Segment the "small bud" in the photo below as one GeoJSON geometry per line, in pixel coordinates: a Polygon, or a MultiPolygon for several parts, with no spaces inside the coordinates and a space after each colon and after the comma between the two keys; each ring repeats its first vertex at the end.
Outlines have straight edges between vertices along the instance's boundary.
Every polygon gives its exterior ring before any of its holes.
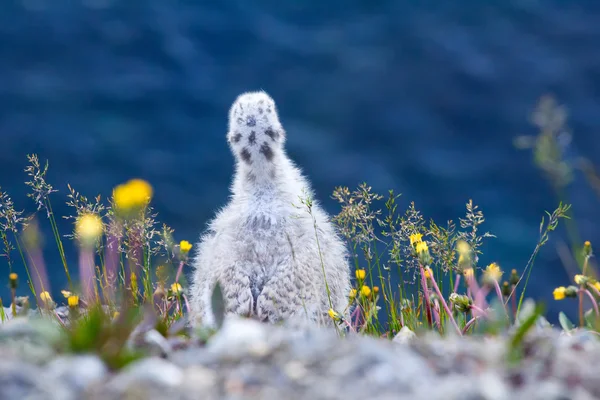
{"type": "Polygon", "coordinates": [[[583,250],[586,257],[588,257],[592,255],[592,249],[591,242],[589,241],[585,241],[583,250]]]}
{"type": "Polygon", "coordinates": [[[18,280],[17,282],[18,276],[16,273],[11,273],[9,274],[10,288],[12,289],[16,289],[18,285],[18,280]]]}
{"type": "Polygon", "coordinates": [[[456,293],[452,293],[449,298],[450,300],[454,305],[455,309],[459,312],[465,313],[469,311],[471,308],[472,303],[470,299],[466,296],[464,295],[460,295],[456,293]]]}
{"type": "Polygon", "coordinates": [[[375,295],[377,295],[379,292],[379,287],[377,286],[373,286],[372,290],[375,295]]]}
{"type": "Polygon", "coordinates": [[[428,246],[426,242],[419,242],[416,246],[416,250],[419,261],[421,265],[426,266],[430,265],[432,260],[430,255],[428,246]]]}
{"type": "Polygon", "coordinates": [[[578,291],[579,290],[576,286],[572,286],[572,285],[568,287],[567,287],[565,291],[565,295],[566,297],[575,298],[577,297],[578,291]]]}
{"type": "Polygon", "coordinates": [[[355,297],[356,299],[357,291],[357,290],[353,288],[353,290],[352,288],[349,293],[349,297],[352,301],[355,297]]]}
{"type": "Polygon", "coordinates": [[[510,282],[504,281],[502,287],[502,295],[506,297],[507,297],[510,295],[511,291],[509,283],[510,282]]]}
{"type": "Polygon", "coordinates": [[[512,285],[517,285],[520,279],[516,269],[512,269],[511,274],[509,279],[509,283],[512,285]]]}
{"type": "Polygon", "coordinates": [[[586,276],[579,274],[578,274],[574,276],[574,282],[578,285],[582,286],[587,284],[590,280],[590,278],[586,276]]]}

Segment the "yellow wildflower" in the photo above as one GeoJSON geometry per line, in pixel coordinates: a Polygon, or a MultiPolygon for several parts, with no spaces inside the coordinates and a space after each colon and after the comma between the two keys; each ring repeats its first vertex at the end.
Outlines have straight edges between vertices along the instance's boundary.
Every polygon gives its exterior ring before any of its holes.
{"type": "Polygon", "coordinates": [[[377,286],[373,286],[372,290],[374,294],[378,294],[379,292],[379,287],[377,286]]]}
{"type": "Polygon", "coordinates": [[[366,275],[366,271],[363,269],[358,269],[360,270],[356,270],[355,274],[357,279],[360,280],[361,280],[365,279],[366,275]]]}
{"type": "Polygon", "coordinates": [[[355,298],[357,294],[357,290],[355,289],[351,289],[349,295],[350,300],[355,298]]]}
{"type": "Polygon", "coordinates": [[[409,238],[411,246],[422,241],[422,234],[418,233],[414,233],[416,234],[411,234],[409,238]]]}
{"type": "Polygon", "coordinates": [[[563,286],[556,288],[553,292],[554,299],[557,300],[562,300],[565,298],[565,294],[566,288],[563,286]]]}
{"type": "Polygon", "coordinates": [[[471,248],[467,242],[463,240],[459,240],[456,246],[456,250],[458,254],[458,266],[459,270],[463,270],[467,268],[471,267],[471,248]]]}
{"type": "Polygon", "coordinates": [[[82,215],[77,218],[75,231],[78,238],[83,244],[88,245],[93,245],[103,232],[103,224],[101,219],[98,215],[91,213],[87,213],[82,215]]]}
{"type": "Polygon", "coordinates": [[[331,319],[334,319],[332,320],[336,321],[340,320],[340,316],[337,312],[332,309],[330,309],[329,308],[328,313],[331,319]]]}
{"type": "Polygon", "coordinates": [[[150,184],[144,180],[140,179],[133,179],[123,184],[119,185],[113,189],[113,198],[115,206],[119,209],[125,211],[129,211],[129,210],[142,207],[148,204],[153,194],[153,190],[150,184]]]}
{"type": "Polygon", "coordinates": [[[587,258],[588,257],[592,254],[592,250],[591,243],[590,241],[585,241],[584,244],[584,254],[587,258]]]}
{"type": "Polygon", "coordinates": [[[18,275],[15,273],[10,273],[9,276],[10,289],[16,289],[17,287],[17,283],[18,275]]]}
{"type": "Polygon", "coordinates": [[[456,249],[459,254],[461,254],[465,255],[469,253],[471,249],[470,248],[469,244],[465,241],[464,240],[460,240],[457,244],[456,249]]]}
{"type": "Polygon", "coordinates": [[[423,242],[421,241],[417,243],[416,248],[416,252],[418,253],[422,253],[428,251],[428,246],[426,242],[423,242]]]}
{"type": "Polygon", "coordinates": [[[469,279],[470,278],[474,277],[474,272],[473,268],[468,268],[464,270],[464,276],[469,279]]]}
{"type": "Polygon", "coordinates": [[[371,290],[368,286],[364,285],[363,285],[361,289],[361,295],[364,297],[369,297],[371,294],[371,290]]]}
{"type": "Polygon", "coordinates": [[[113,315],[113,319],[117,319],[120,315],[120,312],[119,311],[115,311],[113,315]]]}
{"type": "Polygon", "coordinates": [[[180,284],[176,282],[171,285],[171,292],[172,290],[173,294],[178,295],[182,293],[183,293],[183,289],[181,285],[180,284]]]}
{"type": "Polygon", "coordinates": [[[192,244],[190,244],[190,242],[183,240],[180,243],[180,250],[183,254],[187,254],[191,249],[192,248],[192,244]]]}
{"type": "Polygon", "coordinates": [[[600,282],[596,281],[593,285],[593,286],[596,290],[600,291],[600,282]]]}
{"type": "Polygon", "coordinates": [[[487,266],[485,271],[484,274],[484,280],[488,283],[493,283],[493,281],[499,281],[501,278],[503,273],[502,272],[499,265],[496,263],[492,263],[487,266]]]}
{"type": "Polygon", "coordinates": [[[44,291],[40,293],[40,298],[44,303],[48,303],[53,301],[52,300],[51,296],[48,291],[44,291]]]}
{"type": "Polygon", "coordinates": [[[430,255],[429,250],[427,243],[422,241],[422,242],[417,243],[416,248],[416,250],[419,260],[420,263],[425,266],[430,264],[432,260],[430,255]]]}
{"type": "Polygon", "coordinates": [[[578,285],[583,285],[587,283],[588,279],[586,276],[579,274],[578,274],[574,276],[574,282],[578,285]]]}
{"type": "Polygon", "coordinates": [[[72,308],[77,307],[79,303],[79,297],[76,295],[72,295],[68,297],[68,306],[72,308]]]}
{"type": "Polygon", "coordinates": [[[425,268],[424,271],[424,275],[426,279],[430,279],[432,276],[431,269],[429,268],[425,268]]]}

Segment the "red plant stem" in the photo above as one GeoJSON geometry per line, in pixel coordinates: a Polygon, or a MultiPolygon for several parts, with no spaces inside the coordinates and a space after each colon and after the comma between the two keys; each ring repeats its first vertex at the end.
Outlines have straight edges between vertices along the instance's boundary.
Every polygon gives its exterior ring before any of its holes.
{"type": "Polygon", "coordinates": [[[118,274],[119,254],[119,238],[113,234],[109,234],[105,251],[105,256],[104,260],[105,264],[105,283],[106,287],[104,293],[105,301],[110,302],[114,300],[114,295],[116,287],[116,283],[118,274]]]}
{"type": "Polygon", "coordinates": [[[476,322],[479,317],[473,317],[472,319],[468,321],[462,331],[463,336],[464,335],[472,325],[476,322]]]}
{"type": "Polygon", "coordinates": [[[181,296],[184,298],[184,302],[187,309],[187,312],[190,313],[190,307],[187,297],[184,295],[181,296]]]}
{"type": "Polygon", "coordinates": [[[94,264],[94,254],[93,249],[82,247],[79,254],[79,268],[80,278],[82,285],[82,294],[83,300],[90,305],[94,300],[95,295],[94,284],[95,277],[94,264]]]}
{"type": "Polygon", "coordinates": [[[181,276],[184,264],[184,262],[182,261],[180,261],[178,269],[176,274],[175,281],[177,283],[178,283],[180,276],[181,276]]]}
{"type": "Polygon", "coordinates": [[[461,276],[460,274],[456,274],[456,281],[454,287],[454,292],[456,293],[458,290],[459,285],[461,276]]]}
{"type": "Polygon", "coordinates": [[[46,291],[50,292],[50,289],[48,281],[47,272],[44,260],[41,252],[39,247],[35,247],[27,249],[27,253],[30,263],[33,268],[33,272],[31,276],[36,294],[37,298],[38,307],[45,304],[42,300],[40,296],[42,292],[46,291]]]}
{"type": "Polygon", "coordinates": [[[440,332],[442,331],[441,320],[439,310],[439,306],[436,304],[434,304],[438,302],[436,300],[432,306],[434,318],[440,332]]]}
{"type": "Polygon", "coordinates": [[[579,292],[579,323],[580,327],[583,327],[584,326],[584,322],[583,303],[583,294],[584,290],[585,290],[583,285],[581,285],[579,292]]]}
{"type": "Polygon", "coordinates": [[[476,318],[481,316],[485,316],[487,314],[486,311],[475,305],[471,305],[471,308],[476,311],[476,312],[474,316],[476,318]],[[482,315],[477,315],[480,314],[482,315]]]}
{"type": "Polygon", "coordinates": [[[494,280],[494,285],[496,290],[496,294],[499,300],[503,307],[505,313],[507,317],[509,316],[508,311],[505,304],[504,303],[502,292],[500,287],[498,281],[494,280]]]}
{"type": "MultiPolygon", "coordinates": [[[[434,288],[450,320],[459,334],[459,335],[463,335],[455,320],[452,313],[445,300],[436,282],[432,277],[431,281],[434,288]]],[[[424,271],[422,267],[421,268],[421,272],[424,278],[424,271]]]]}
{"type": "Polygon", "coordinates": [[[422,286],[424,295],[426,314],[426,316],[430,329],[433,325],[431,311],[430,307],[431,307],[428,289],[425,276],[424,269],[421,265],[420,268],[421,282],[422,286]]]}
{"type": "Polygon", "coordinates": [[[597,302],[596,301],[590,291],[586,289],[584,289],[583,292],[584,292],[588,295],[592,302],[596,315],[596,316],[600,316],[600,313],[597,302]]]}

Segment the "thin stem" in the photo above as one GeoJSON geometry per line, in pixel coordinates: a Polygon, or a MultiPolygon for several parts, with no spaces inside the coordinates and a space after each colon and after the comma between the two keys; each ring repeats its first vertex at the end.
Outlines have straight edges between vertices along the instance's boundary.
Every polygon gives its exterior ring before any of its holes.
{"type": "MultiPolygon", "coordinates": [[[[431,279],[433,287],[437,294],[450,320],[459,334],[459,335],[463,335],[459,327],[454,318],[452,313],[445,300],[437,284],[434,279],[431,279]]],[[[422,266],[421,267],[421,272],[424,278],[424,270],[422,266]]]]}
{"type": "Polygon", "coordinates": [[[426,279],[424,272],[424,268],[420,265],[421,284],[423,289],[425,303],[426,315],[430,328],[431,328],[433,324],[432,321],[431,310],[431,306],[426,279]]]}
{"type": "Polygon", "coordinates": [[[583,289],[583,292],[587,294],[590,299],[591,299],[593,307],[595,311],[597,317],[600,316],[600,313],[597,302],[596,301],[590,291],[586,289],[583,289]]]}

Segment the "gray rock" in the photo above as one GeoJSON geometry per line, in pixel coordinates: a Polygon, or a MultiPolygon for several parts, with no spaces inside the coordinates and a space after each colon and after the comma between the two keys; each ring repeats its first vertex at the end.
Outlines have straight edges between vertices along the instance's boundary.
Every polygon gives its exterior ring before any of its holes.
{"type": "Polygon", "coordinates": [[[416,337],[416,334],[411,330],[407,327],[405,326],[401,328],[401,330],[395,336],[392,341],[401,344],[406,344],[416,337]]]}
{"type": "Polygon", "coordinates": [[[183,371],[178,367],[171,363],[160,358],[151,357],[134,363],[128,366],[102,386],[97,385],[88,392],[92,398],[130,398],[126,396],[132,396],[132,398],[156,399],[163,398],[180,398],[181,394],[176,395],[176,389],[183,383],[184,377],[183,371]]]}
{"type": "Polygon", "coordinates": [[[75,393],[69,390],[66,384],[60,381],[45,379],[42,369],[33,365],[15,361],[0,361],[0,400],[13,400],[17,399],[38,400],[67,400],[76,399],[75,393]]]}
{"type": "Polygon", "coordinates": [[[108,373],[107,367],[97,356],[91,355],[80,355],[78,356],[61,356],[48,363],[45,369],[45,377],[50,380],[55,380],[64,382],[70,386],[76,393],[80,393],[89,387],[105,379],[108,373]]]}

